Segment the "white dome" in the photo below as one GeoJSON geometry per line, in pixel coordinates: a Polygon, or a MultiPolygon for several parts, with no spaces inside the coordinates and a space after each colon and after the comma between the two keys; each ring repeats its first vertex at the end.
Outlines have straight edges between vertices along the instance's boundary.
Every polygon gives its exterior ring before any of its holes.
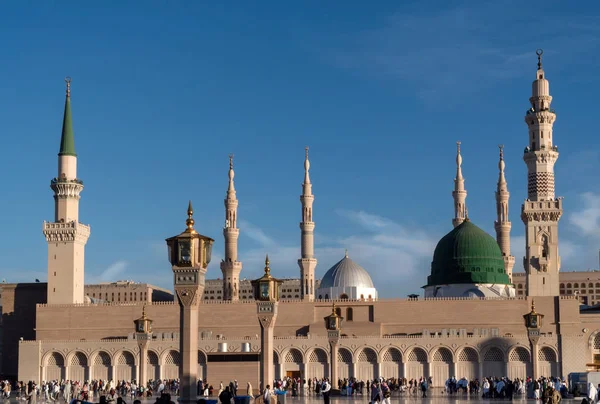
{"type": "Polygon", "coordinates": [[[374,285],[370,276],[366,270],[354,262],[346,256],[329,269],[322,278],[319,288],[321,289],[328,288],[349,288],[353,287],[358,288],[374,288],[374,285]]]}

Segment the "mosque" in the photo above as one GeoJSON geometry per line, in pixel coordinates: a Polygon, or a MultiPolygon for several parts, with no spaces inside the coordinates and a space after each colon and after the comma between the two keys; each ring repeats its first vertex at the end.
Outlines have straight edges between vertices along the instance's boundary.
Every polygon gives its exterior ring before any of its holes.
{"type": "MultiPolygon", "coordinates": [[[[555,196],[554,165],[559,155],[552,131],[556,116],[540,53],[526,116],[527,141],[523,156],[527,167],[528,195],[520,212],[526,231],[526,245],[524,294],[516,294],[512,274],[515,259],[510,250],[509,190],[505,177],[504,149],[500,149],[496,202],[495,239],[469,220],[466,205],[467,192],[461,168],[462,158],[458,143],[453,195],[455,212],[452,230],[441,238],[432,255],[431,274],[424,281],[424,298],[380,299],[369,273],[346,254],[319,279],[314,276],[317,263],[314,248],[313,196],[308,151],[305,156],[301,203],[301,255],[298,260],[299,278],[284,281],[280,288],[277,323],[274,327],[273,368],[276,379],[284,376],[358,378],[366,381],[377,376],[415,378],[432,376],[434,385],[442,385],[449,376],[472,378],[487,376],[561,376],[600,367],[600,313],[593,309],[582,309],[576,296],[563,296],[559,278],[560,266],[558,224],[563,211],[562,199],[555,196]],[[337,315],[343,317],[338,349],[332,351],[324,318],[331,313],[333,300],[337,315]]],[[[55,218],[41,227],[48,243],[48,284],[3,284],[3,374],[27,381],[112,379],[117,380],[178,378],[183,359],[179,349],[179,307],[175,301],[134,300],[124,284],[117,300],[85,289],[84,252],[91,228],[79,221],[78,209],[83,183],[77,176],[77,159],[71,115],[70,83],[68,82],[57,175],[51,182],[55,203],[55,218]],[[154,321],[144,356],[133,324],[143,314],[154,321]]],[[[257,309],[249,282],[240,278],[243,263],[238,255],[237,198],[234,182],[233,162],[230,157],[229,180],[225,201],[224,258],[220,264],[223,279],[207,281],[199,308],[197,365],[198,376],[213,384],[237,379],[241,387],[248,381],[258,387],[261,343],[257,309]]],[[[193,225],[191,205],[187,225],[193,225]]]]}

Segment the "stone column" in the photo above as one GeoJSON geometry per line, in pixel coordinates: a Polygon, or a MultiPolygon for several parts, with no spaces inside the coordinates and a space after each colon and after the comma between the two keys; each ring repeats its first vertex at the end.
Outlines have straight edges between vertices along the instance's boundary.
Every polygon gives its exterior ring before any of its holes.
{"type": "Polygon", "coordinates": [[[177,290],[180,303],[180,352],[181,356],[180,375],[180,402],[196,402],[197,395],[198,345],[198,303],[200,299],[200,295],[193,290],[185,291],[177,290]]]}
{"type": "Polygon", "coordinates": [[[330,368],[329,377],[331,381],[332,389],[339,393],[338,382],[338,356],[339,346],[340,330],[338,329],[336,330],[328,330],[328,338],[330,345],[330,368]]]}
{"type": "Polygon", "coordinates": [[[138,341],[138,346],[140,350],[140,353],[139,374],[138,384],[141,386],[145,386],[148,380],[147,373],[147,365],[148,347],[149,339],[145,338],[140,338],[140,334],[137,335],[138,341]]]}
{"type": "Polygon", "coordinates": [[[338,378],[339,380],[338,371],[338,354],[339,348],[337,340],[331,340],[330,343],[331,348],[330,369],[330,378],[332,386],[332,389],[338,390],[338,378]]]}
{"type": "Polygon", "coordinates": [[[538,379],[540,376],[538,370],[539,370],[538,361],[538,338],[534,338],[530,337],[531,347],[531,353],[532,371],[534,379],[538,379]]]}
{"type": "Polygon", "coordinates": [[[257,304],[257,311],[259,323],[261,327],[261,354],[260,377],[260,388],[264,389],[268,385],[272,385],[275,378],[274,371],[273,353],[274,349],[274,327],[277,315],[278,303],[269,301],[259,301],[257,304]]]}

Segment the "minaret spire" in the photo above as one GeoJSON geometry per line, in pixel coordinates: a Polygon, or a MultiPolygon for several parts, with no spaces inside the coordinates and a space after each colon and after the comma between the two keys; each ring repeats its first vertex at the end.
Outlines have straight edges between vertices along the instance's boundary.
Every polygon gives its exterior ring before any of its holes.
{"type": "Polygon", "coordinates": [[[48,260],[48,283],[47,300],[49,304],[72,304],[84,302],[84,260],[85,246],[90,234],[90,227],[79,223],[79,206],[80,194],[83,189],[83,182],[77,178],[77,155],[75,151],[71,109],[71,78],[67,76],[65,80],[66,86],[66,96],[58,161],[58,172],[56,177],[51,180],[50,188],[54,191],[55,213],[54,222],[43,222],[43,232],[48,243],[48,257],[54,257],[48,260]]]}
{"type": "Polygon", "coordinates": [[[229,174],[228,172],[229,180],[229,184],[228,191],[227,195],[228,199],[236,199],[236,193],[234,185],[234,175],[235,175],[233,167],[233,159],[234,155],[230,153],[229,158],[229,174]]]}
{"type": "Polygon", "coordinates": [[[525,149],[523,158],[528,168],[528,196],[522,207],[521,217],[526,227],[526,255],[523,260],[527,279],[527,296],[559,296],[559,283],[560,257],[558,253],[558,222],[562,214],[562,199],[555,197],[554,165],[559,156],[558,149],[554,143],[553,124],[556,119],[556,113],[551,107],[552,98],[549,89],[549,83],[545,76],[542,63],[543,49],[536,50],[538,61],[535,79],[532,84],[532,95],[529,100],[531,105],[524,118],[528,128],[528,145],[525,149]]]}
{"type": "Polygon", "coordinates": [[[504,171],[505,167],[504,154],[503,152],[504,146],[499,144],[499,161],[498,165],[499,171],[499,177],[497,185],[497,190],[495,194],[496,198],[497,218],[494,224],[497,242],[500,248],[504,258],[505,271],[512,282],[512,272],[514,265],[515,259],[510,252],[510,237],[511,223],[509,220],[509,200],[510,194],[508,190],[507,184],[504,171]]]}
{"type": "Polygon", "coordinates": [[[234,182],[233,154],[229,154],[229,170],[228,174],[229,182],[226,198],[224,201],[225,209],[225,225],[223,229],[223,233],[225,242],[225,249],[224,258],[220,266],[223,276],[223,300],[231,300],[235,301],[239,300],[239,276],[242,269],[242,262],[238,261],[238,244],[239,230],[237,227],[237,214],[238,202],[235,189],[234,182]]]}
{"type": "Polygon", "coordinates": [[[301,298],[304,300],[314,300],[315,289],[314,286],[314,274],[317,263],[314,253],[314,232],[315,224],[313,221],[312,210],[314,199],[312,192],[312,185],[310,181],[309,171],[310,167],[309,154],[309,148],[306,146],[305,151],[304,172],[305,170],[304,180],[302,187],[303,191],[300,199],[302,206],[302,222],[300,223],[301,235],[301,257],[298,262],[301,272],[300,280],[302,283],[301,288],[301,298]]]}
{"type": "Polygon", "coordinates": [[[71,105],[70,98],[71,100],[71,77],[65,77],[66,89],[66,95],[61,140],[59,156],[65,155],[76,156],[73,128],[72,126],[71,105]]]}
{"type": "Polygon", "coordinates": [[[462,174],[462,169],[461,142],[457,142],[456,171],[456,176],[454,180],[455,185],[452,194],[454,201],[454,207],[455,215],[452,221],[454,227],[456,227],[468,218],[466,205],[465,201],[466,201],[467,192],[464,185],[465,181],[462,174]]]}

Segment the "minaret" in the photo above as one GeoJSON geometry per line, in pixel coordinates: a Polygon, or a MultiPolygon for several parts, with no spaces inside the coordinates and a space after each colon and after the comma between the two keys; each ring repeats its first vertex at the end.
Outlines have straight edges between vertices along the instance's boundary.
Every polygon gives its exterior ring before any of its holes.
{"type": "Polygon", "coordinates": [[[467,191],[465,189],[461,166],[462,164],[462,157],[460,152],[460,148],[461,142],[457,142],[457,153],[456,162],[457,168],[456,177],[454,180],[455,185],[454,190],[452,194],[454,201],[455,218],[452,221],[454,227],[456,227],[462,223],[468,216],[466,205],[465,203],[467,195],[467,191]]]}
{"type": "Polygon", "coordinates": [[[317,265],[317,260],[314,254],[314,230],[315,226],[312,215],[312,208],[314,200],[314,196],[312,193],[312,186],[309,175],[310,164],[308,156],[309,147],[305,147],[305,157],[304,166],[305,172],[304,181],[302,185],[303,191],[300,199],[302,206],[302,222],[300,223],[301,235],[301,257],[298,262],[301,272],[300,279],[302,283],[301,292],[301,296],[302,300],[314,301],[315,287],[315,269],[317,265]]]}
{"type": "Polygon", "coordinates": [[[527,296],[559,296],[559,282],[560,260],[558,249],[558,222],[563,212],[562,203],[562,198],[555,198],[554,165],[559,155],[557,147],[553,143],[553,124],[556,118],[554,110],[550,109],[552,98],[549,91],[549,84],[542,66],[542,56],[543,52],[540,48],[537,52],[538,58],[538,68],[532,86],[532,95],[530,99],[531,108],[526,113],[525,120],[529,130],[529,144],[525,149],[523,158],[527,166],[528,172],[528,197],[522,207],[521,217],[526,227],[526,255],[524,259],[524,267],[527,279],[527,296]]]}
{"type": "Polygon", "coordinates": [[[66,77],[66,96],[60,150],[58,156],[58,175],[51,180],[50,188],[54,191],[55,209],[55,217],[53,222],[43,222],[43,232],[48,243],[48,281],[47,300],[48,304],[71,304],[84,303],[84,262],[85,246],[90,234],[90,227],[78,222],[80,192],[83,190],[83,182],[77,178],[77,156],[75,150],[71,115],[70,92],[71,79],[66,77]]]}
{"type": "Polygon", "coordinates": [[[497,219],[494,224],[498,244],[503,254],[504,260],[505,271],[512,283],[512,271],[514,266],[515,258],[510,253],[510,237],[511,223],[509,220],[509,200],[510,194],[508,190],[504,172],[505,166],[503,155],[503,145],[499,145],[500,155],[498,167],[499,169],[499,177],[497,185],[497,190],[495,194],[496,198],[497,215],[497,219]]]}
{"type": "Polygon", "coordinates": [[[238,244],[239,230],[237,227],[237,214],[238,202],[234,185],[233,154],[229,154],[229,184],[225,201],[224,199],[225,211],[225,225],[223,229],[223,233],[225,242],[225,254],[220,266],[223,276],[223,300],[239,301],[239,276],[242,269],[242,262],[238,261],[238,244]]]}

